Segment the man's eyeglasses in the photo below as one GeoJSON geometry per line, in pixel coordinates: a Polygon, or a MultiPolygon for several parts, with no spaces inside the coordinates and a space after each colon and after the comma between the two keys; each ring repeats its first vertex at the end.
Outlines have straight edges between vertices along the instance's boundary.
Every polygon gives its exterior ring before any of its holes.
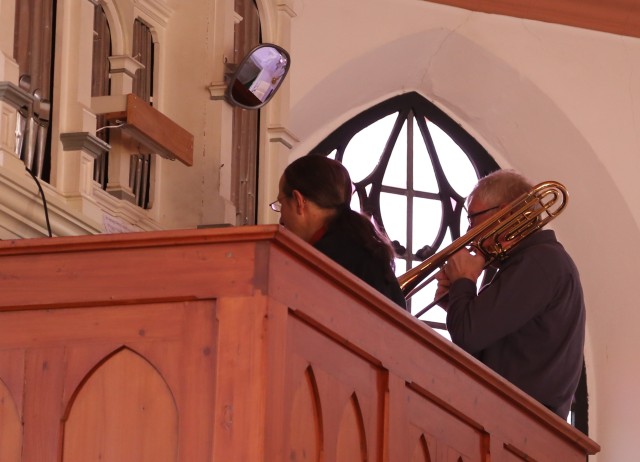
{"type": "Polygon", "coordinates": [[[270,208],[274,211],[279,213],[280,211],[281,213],[281,203],[277,200],[269,204],[270,208]]]}
{"type": "Polygon", "coordinates": [[[467,220],[468,218],[469,225],[472,225],[473,219],[477,217],[488,212],[498,209],[502,206],[499,205],[497,206],[492,207],[476,212],[467,215],[467,220]]]}

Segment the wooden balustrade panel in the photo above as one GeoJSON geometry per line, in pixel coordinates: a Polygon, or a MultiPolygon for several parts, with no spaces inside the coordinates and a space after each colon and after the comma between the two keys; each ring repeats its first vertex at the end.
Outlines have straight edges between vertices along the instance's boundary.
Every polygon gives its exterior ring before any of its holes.
{"type": "Polygon", "coordinates": [[[290,356],[286,359],[289,366],[288,381],[285,394],[293,397],[288,413],[291,417],[290,448],[291,460],[320,460],[321,453],[331,461],[383,460],[386,443],[381,437],[389,425],[402,425],[403,454],[393,454],[391,460],[429,460],[465,462],[489,461],[489,437],[480,423],[472,420],[449,406],[445,406],[406,383],[394,390],[388,383],[389,371],[377,364],[375,358],[368,358],[364,352],[330,337],[292,315],[288,339],[290,356]],[[404,422],[392,422],[389,406],[403,406],[395,412],[404,416],[404,422]],[[392,400],[389,393],[401,395],[400,399],[392,400]]]}
{"type": "Polygon", "coordinates": [[[126,306],[0,312],[0,461],[72,462],[105,461],[166,462],[207,460],[211,453],[212,421],[199,409],[213,406],[215,354],[215,302],[200,301],[126,306]]]}
{"type": "Polygon", "coordinates": [[[442,405],[429,397],[417,392],[410,387],[405,388],[408,420],[407,445],[411,448],[415,448],[412,452],[418,452],[426,444],[429,456],[434,460],[441,460],[467,462],[482,462],[489,461],[489,437],[479,422],[475,422],[456,412],[456,410],[442,405]]]}
{"type": "Polygon", "coordinates": [[[361,281],[279,226],[210,230],[195,230],[0,242],[0,444],[0,462],[209,462],[213,461],[454,462],[549,461],[584,462],[585,455],[599,451],[598,445],[458,348],[442,338],[361,281]]]}
{"type": "Polygon", "coordinates": [[[18,462],[21,460],[22,440],[22,429],[20,417],[18,413],[17,405],[10,391],[4,383],[0,380],[0,460],[8,462],[18,462]]]}
{"type": "Polygon", "coordinates": [[[294,383],[289,391],[291,391],[292,400],[290,404],[289,421],[285,428],[288,435],[287,452],[292,460],[320,461],[323,450],[324,437],[322,432],[324,428],[316,379],[311,367],[304,368],[305,362],[301,361],[302,368],[298,369],[294,383]]]}
{"type": "Polygon", "coordinates": [[[594,447],[593,443],[538,403],[455,346],[376,294],[371,294],[368,303],[358,294],[359,284],[337,268],[332,281],[315,278],[314,269],[294,260],[279,261],[279,256],[273,253],[270,287],[279,289],[271,293],[289,307],[287,346],[287,380],[284,396],[294,396],[292,408],[284,408],[292,429],[285,450],[293,454],[289,460],[339,460],[342,453],[341,438],[350,442],[350,460],[493,462],[517,460],[540,461],[555,460],[583,462],[587,451],[582,445],[594,447]],[[302,417],[314,423],[304,428],[298,427],[302,417]]]}
{"type": "Polygon", "coordinates": [[[143,358],[127,348],[123,348],[102,363],[80,387],[70,408],[64,430],[63,461],[68,462],[80,462],[94,460],[133,460],[141,462],[175,462],[178,455],[177,439],[178,417],[173,395],[166,383],[156,369],[143,358]]]}
{"type": "Polygon", "coordinates": [[[288,427],[291,431],[289,445],[293,460],[304,460],[302,454],[314,454],[309,460],[320,460],[320,453],[324,454],[325,460],[347,461],[380,460],[382,445],[381,436],[383,432],[385,395],[379,391],[384,388],[385,372],[335,341],[331,341],[319,332],[291,317],[288,338],[288,377],[284,395],[293,397],[285,413],[290,419],[288,427]],[[304,423],[304,419],[312,419],[304,423]]]}

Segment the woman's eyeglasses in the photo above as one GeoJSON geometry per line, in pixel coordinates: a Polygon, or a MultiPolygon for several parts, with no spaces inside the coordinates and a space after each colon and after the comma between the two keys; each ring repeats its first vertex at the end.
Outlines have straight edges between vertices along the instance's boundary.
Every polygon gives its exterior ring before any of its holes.
{"type": "Polygon", "coordinates": [[[279,213],[280,211],[281,213],[281,203],[277,200],[269,204],[270,208],[274,211],[279,213]]]}

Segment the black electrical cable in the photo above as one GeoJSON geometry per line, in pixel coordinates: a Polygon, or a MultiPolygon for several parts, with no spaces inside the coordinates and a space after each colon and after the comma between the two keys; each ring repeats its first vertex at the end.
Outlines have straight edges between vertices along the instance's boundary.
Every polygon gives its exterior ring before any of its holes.
{"type": "Polygon", "coordinates": [[[48,233],[49,237],[52,237],[52,232],[50,224],[47,204],[44,192],[38,179],[34,174],[29,168],[25,166],[26,171],[29,173],[36,183],[42,198],[43,202],[45,216],[48,233]]]}

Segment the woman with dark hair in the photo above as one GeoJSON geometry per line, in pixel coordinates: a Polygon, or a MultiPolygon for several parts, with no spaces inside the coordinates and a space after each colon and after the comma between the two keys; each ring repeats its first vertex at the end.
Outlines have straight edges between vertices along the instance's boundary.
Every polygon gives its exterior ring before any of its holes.
{"type": "Polygon", "coordinates": [[[344,166],[339,162],[320,155],[308,155],[295,160],[285,170],[280,180],[278,200],[270,205],[272,209],[282,214],[279,223],[404,308],[406,304],[394,272],[394,251],[387,237],[377,229],[373,222],[366,216],[350,208],[353,186],[348,172],[344,166]]]}

